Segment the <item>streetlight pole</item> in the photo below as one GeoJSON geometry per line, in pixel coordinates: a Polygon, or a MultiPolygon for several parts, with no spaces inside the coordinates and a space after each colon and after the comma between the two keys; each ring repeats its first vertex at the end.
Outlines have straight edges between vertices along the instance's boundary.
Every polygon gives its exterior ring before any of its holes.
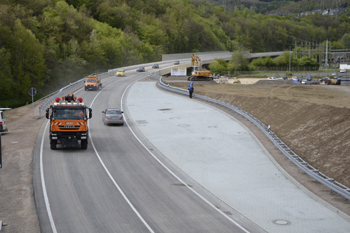
{"type": "Polygon", "coordinates": [[[289,75],[291,71],[291,46],[289,46],[290,51],[289,62],[289,75]]]}

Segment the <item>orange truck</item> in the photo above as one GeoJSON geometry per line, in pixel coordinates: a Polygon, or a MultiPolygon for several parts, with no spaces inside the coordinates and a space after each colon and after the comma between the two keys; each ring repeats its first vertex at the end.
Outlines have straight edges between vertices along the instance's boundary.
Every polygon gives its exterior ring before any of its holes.
{"type": "Polygon", "coordinates": [[[61,148],[71,147],[75,147],[83,149],[87,149],[88,139],[89,134],[88,129],[87,120],[92,118],[92,109],[84,105],[82,97],[77,99],[73,94],[69,94],[65,97],[62,97],[62,99],[58,97],[55,99],[55,103],[46,109],[46,118],[50,120],[50,128],[49,132],[50,144],[50,149],[55,150],[59,144],[61,148]]]}
{"type": "Polygon", "coordinates": [[[95,90],[97,91],[101,86],[102,88],[102,84],[100,79],[99,79],[97,74],[91,74],[93,75],[88,75],[88,76],[84,82],[85,84],[85,91],[90,90],[95,90]]]}

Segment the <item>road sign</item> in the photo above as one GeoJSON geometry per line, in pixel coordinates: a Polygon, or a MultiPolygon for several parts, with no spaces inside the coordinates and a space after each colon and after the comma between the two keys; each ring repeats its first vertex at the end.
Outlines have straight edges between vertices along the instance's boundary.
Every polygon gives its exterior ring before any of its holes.
{"type": "Polygon", "coordinates": [[[29,95],[34,96],[37,94],[37,90],[33,87],[32,86],[29,90],[29,95]]]}
{"type": "Polygon", "coordinates": [[[29,95],[33,96],[32,97],[32,101],[33,111],[33,118],[34,116],[34,101],[33,97],[37,94],[37,90],[33,87],[32,86],[29,90],[29,95]]]}

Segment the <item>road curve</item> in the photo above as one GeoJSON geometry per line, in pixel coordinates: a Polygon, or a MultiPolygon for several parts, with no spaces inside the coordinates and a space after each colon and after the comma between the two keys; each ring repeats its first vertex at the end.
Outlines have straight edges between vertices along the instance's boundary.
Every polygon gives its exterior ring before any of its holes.
{"type": "Polygon", "coordinates": [[[98,92],[80,90],[75,95],[83,98],[85,103],[93,108],[93,117],[90,121],[90,140],[87,150],[71,149],[50,150],[49,146],[47,120],[43,125],[40,131],[34,153],[34,170],[40,170],[40,175],[34,174],[34,189],[39,218],[42,232],[260,232],[259,228],[245,219],[238,215],[225,216],[224,212],[215,208],[214,202],[215,198],[204,192],[199,196],[193,188],[192,180],[182,175],[180,171],[169,172],[145,147],[147,140],[142,145],[127,125],[121,126],[104,126],[102,120],[101,111],[108,107],[122,108],[121,98],[128,86],[135,81],[147,76],[147,73],[137,73],[128,70],[126,77],[121,78],[111,77],[103,79],[103,88],[98,92]],[[180,176],[183,183],[178,181],[180,176]],[[178,176],[174,175],[179,172],[178,176]]]}

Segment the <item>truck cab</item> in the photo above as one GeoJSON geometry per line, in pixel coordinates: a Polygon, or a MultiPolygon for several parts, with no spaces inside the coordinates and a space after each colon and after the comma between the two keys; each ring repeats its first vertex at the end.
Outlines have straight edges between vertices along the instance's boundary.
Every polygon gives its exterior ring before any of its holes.
{"type": "Polygon", "coordinates": [[[55,103],[46,110],[46,118],[50,120],[50,128],[49,132],[50,144],[50,149],[55,150],[58,144],[62,148],[75,147],[79,147],[82,149],[87,149],[88,140],[89,134],[87,121],[92,117],[92,109],[87,107],[83,102],[83,99],[81,98],[76,99],[72,93],[67,96],[60,99],[58,96],[55,100],[55,103]]]}
{"type": "Polygon", "coordinates": [[[7,126],[6,125],[6,120],[4,112],[5,110],[9,110],[12,108],[0,108],[0,132],[7,132],[8,130],[7,126]]]}

